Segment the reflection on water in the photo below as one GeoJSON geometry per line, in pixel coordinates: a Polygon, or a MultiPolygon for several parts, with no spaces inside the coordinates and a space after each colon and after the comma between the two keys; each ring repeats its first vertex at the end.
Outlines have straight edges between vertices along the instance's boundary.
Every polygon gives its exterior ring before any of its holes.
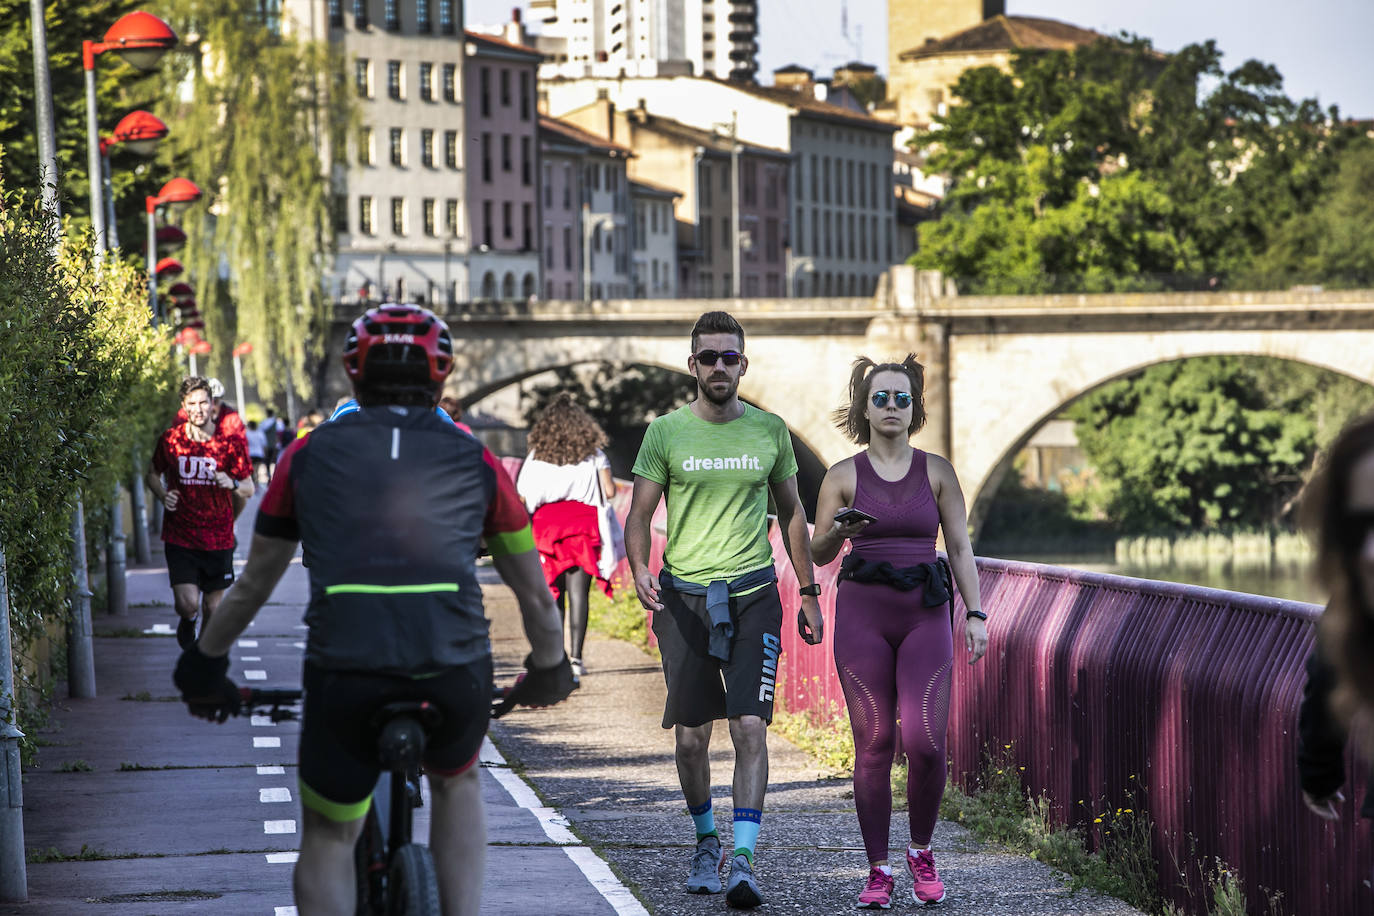
{"type": "Polygon", "coordinates": [[[1185,565],[1172,562],[1164,565],[1125,564],[1116,562],[1111,555],[1090,554],[1038,556],[1025,553],[1004,558],[1147,579],[1162,580],[1320,604],[1326,601],[1326,593],[1312,580],[1309,563],[1238,564],[1228,563],[1185,565]]]}

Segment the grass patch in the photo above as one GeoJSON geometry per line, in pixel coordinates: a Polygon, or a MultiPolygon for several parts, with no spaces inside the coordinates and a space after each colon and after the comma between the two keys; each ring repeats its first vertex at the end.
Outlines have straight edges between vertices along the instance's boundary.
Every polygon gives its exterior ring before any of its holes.
{"type": "Polygon", "coordinates": [[[26,855],[27,864],[41,864],[55,862],[86,861],[94,861],[139,858],[144,857],[163,857],[159,854],[144,854],[136,853],[114,854],[95,849],[83,844],[79,852],[74,854],[66,854],[61,852],[55,847],[49,847],[42,849],[29,849],[26,855]]]}
{"type": "Polygon", "coordinates": [[[127,694],[119,698],[124,701],[143,702],[180,702],[180,697],[176,696],[152,696],[149,691],[145,690],[134,694],[127,694]]]}
{"type": "Polygon", "coordinates": [[[63,762],[57,766],[55,771],[59,773],[93,772],[93,768],[90,764],[82,759],[63,762]]]}
{"type": "Polygon", "coordinates": [[[855,760],[855,749],[848,723],[838,705],[832,702],[829,717],[822,716],[810,711],[794,712],[787,709],[783,697],[783,693],[780,689],[776,695],[774,717],[770,730],[782,736],[812,757],[823,769],[828,777],[847,778],[852,776],[855,760]]]}
{"type": "Polygon", "coordinates": [[[170,637],[173,633],[159,633],[145,632],[141,629],[130,627],[102,631],[95,634],[98,638],[141,638],[156,639],[170,637]]]}
{"type": "Polygon", "coordinates": [[[85,898],[85,902],[101,904],[177,902],[192,900],[211,900],[221,898],[222,894],[198,890],[171,890],[165,889],[159,891],[118,894],[101,897],[85,898]]]}
{"type": "Polygon", "coordinates": [[[628,642],[659,658],[656,646],[651,647],[649,641],[648,614],[640,604],[632,582],[618,579],[614,584],[614,597],[610,599],[594,588],[590,596],[588,628],[599,635],[628,642]]]}

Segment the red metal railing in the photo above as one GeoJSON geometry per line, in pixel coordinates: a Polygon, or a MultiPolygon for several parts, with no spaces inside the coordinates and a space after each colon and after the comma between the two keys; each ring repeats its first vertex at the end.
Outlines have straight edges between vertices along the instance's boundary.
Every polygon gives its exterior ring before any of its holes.
{"type": "MultiPolygon", "coordinates": [[[[1267,915],[1267,893],[1281,893],[1280,911],[1298,916],[1366,916],[1374,912],[1374,892],[1368,881],[1374,861],[1370,824],[1357,816],[1365,788],[1365,766],[1348,752],[1346,801],[1340,822],[1329,824],[1308,813],[1301,800],[1295,765],[1296,719],[1318,606],[1198,587],[993,559],[978,559],[982,604],[989,614],[990,652],[976,667],[959,663],[966,651],[957,633],[948,744],[952,777],[966,786],[990,749],[1010,756],[1030,794],[1048,798],[1056,821],[1083,827],[1092,835],[1096,813],[1129,807],[1147,811],[1155,824],[1153,850],[1162,883],[1177,903],[1205,913],[1203,872],[1220,859],[1238,875],[1255,916],[1267,915]],[[1178,881],[1186,873],[1191,891],[1178,881]]],[[[838,560],[816,571],[827,628],[822,645],[806,646],[793,623],[799,605],[795,577],[775,525],[770,535],[784,608],[780,694],[788,709],[845,722],[844,697],[833,664],[834,596],[838,560]]],[[[652,564],[657,570],[664,544],[661,504],[653,528],[652,564]]],[[[616,505],[622,519],[628,507],[628,487],[622,483],[616,505]]]]}

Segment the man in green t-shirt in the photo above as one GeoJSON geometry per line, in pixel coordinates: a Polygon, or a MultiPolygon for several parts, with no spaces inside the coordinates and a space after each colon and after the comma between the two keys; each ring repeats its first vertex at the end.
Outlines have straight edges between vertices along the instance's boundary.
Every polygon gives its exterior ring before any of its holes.
{"type": "Polygon", "coordinates": [[[639,600],[653,615],[653,628],[662,657],[668,697],[662,727],[675,727],[675,758],[683,792],[696,827],[697,846],[686,882],[689,893],[720,893],[721,846],[712,811],[708,749],[714,720],[727,718],[735,751],[733,836],[735,841],[725,893],[729,905],[746,909],[763,903],[752,870],[768,774],[766,727],[771,722],[783,616],[767,528],[768,494],[773,496],[782,537],[802,591],[799,625],[808,644],[820,643],[823,625],[809,546],[809,534],[796,487],[797,466],[786,426],[780,418],[739,401],[739,378],[747,371],[743,329],[728,312],[703,313],[693,329],[688,367],[698,381],[698,399],[650,424],[635,464],[633,496],[625,527],[626,548],[639,600]],[[658,578],[649,573],[650,520],[665,493],[668,513],[664,566],[658,578]]]}

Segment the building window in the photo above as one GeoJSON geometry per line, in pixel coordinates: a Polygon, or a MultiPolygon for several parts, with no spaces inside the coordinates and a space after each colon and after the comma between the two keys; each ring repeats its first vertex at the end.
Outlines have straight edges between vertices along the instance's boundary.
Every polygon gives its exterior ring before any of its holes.
{"type": "Polygon", "coordinates": [[[354,0],[353,5],[353,11],[355,27],[360,30],[365,30],[368,26],[369,22],[367,10],[367,0],[354,0]]]}
{"type": "Polygon", "coordinates": [[[457,236],[459,219],[458,212],[458,200],[451,198],[446,200],[445,209],[445,233],[450,236],[457,236]]]}
{"type": "Polygon", "coordinates": [[[562,232],[563,254],[563,265],[565,270],[572,270],[572,253],[573,249],[572,240],[572,226],[565,225],[562,232]]]}
{"type": "Polygon", "coordinates": [[[531,141],[529,137],[521,137],[521,168],[522,184],[529,187],[532,183],[532,169],[533,165],[531,155],[531,141]]]}
{"type": "Polygon", "coordinates": [[[450,35],[455,33],[455,21],[454,8],[455,0],[438,0],[440,30],[442,34],[450,35]]]}
{"type": "Polygon", "coordinates": [[[358,58],[355,62],[355,84],[357,95],[361,98],[373,98],[372,68],[370,59],[358,58]]]}
{"type": "Polygon", "coordinates": [[[528,203],[522,203],[522,249],[528,251],[533,249],[533,231],[532,204],[528,203]]]}
{"type": "Polygon", "coordinates": [[[370,196],[360,196],[358,213],[359,217],[359,230],[361,234],[368,235],[374,235],[373,216],[373,198],[370,196]]]}
{"type": "Polygon", "coordinates": [[[503,238],[510,239],[514,239],[514,229],[513,204],[509,201],[502,202],[503,238]]]}
{"type": "Polygon", "coordinates": [[[861,215],[858,220],[858,232],[859,236],[858,247],[858,256],[860,260],[869,260],[869,253],[867,241],[867,222],[861,215]]]}
{"type": "Polygon", "coordinates": [[[488,200],[483,202],[483,244],[490,248],[493,243],[493,226],[492,222],[493,210],[493,202],[488,200]]]}
{"type": "Polygon", "coordinates": [[[419,65],[419,92],[421,100],[426,101],[433,101],[433,64],[428,62],[421,62],[419,65]]]}
{"type": "MultiPolygon", "coordinates": [[[[823,167],[824,181],[822,187],[822,201],[826,203],[830,202],[831,179],[830,162],[830,157],[823,157],[823,167]]],[[[836,192],[838,195],[838,188],[836,192]]]]}
{"type": "Polygon", "coordinates": [[[513,168],[512,153],[512,136],[504,133],[501,137],[501,167],[503,172],[511,172],[513,168]]]}
{"type": "Polygon", "coordinates": [[[457,144],[458,132],[455,130],[445,131],[445,160],[447,167],[454,169],[458,168],[457,154],[458,142],[457,144]]]}
{"type": "Polygon", "coordinates": [[[434,157],[433,153],[434,135],[433,129],[426,128],[421,130],[421,145],[422,163],[425,167],[434,168],[434,157]]]}
{"type": "Polygon", "coordinates": [[[432,237],[436,235],[436,200],[431,198],[425,198],[423,202],[424,235],[432,237]]]}
{"type": "Polygon", "coordinates": [[[349,229],[347,209],[348,201],[347,195],[343,194],[334,194],[332,211],[334,227],[335,231],[341,233],[347,233],[349,229]]]}
{"type": "Polygon", "coordinates": [[[390,128],[390,161],[393,166],[404,166],[404,155],[403,132],[402,128],[390,128]]]}
{"type": "Polygon", "coordinates": [[[811,245],[810,252],[812,256],[819,256],[821,253],[821,248],[819,240],[820,220],[818,208],[812,207],[811,234],[811,245]]]}
{"type": "Polygon", "coordinates": [[[573,180],[573,175],[570,163],[565,163],[563,170],[563,198],[562,205],[565,210],[571,209],[571,199],[573,180]]]}
{"type": "Polygon", "coordinates": [[[531,96],[530,73],[523,70],[520,74],[520,114],[521,120],[528,121],[531,119],[531,96]]]}
{"type": "Polygon", "coordinates": [[[852,160],[846,163],[846,172],[847,178],[846,182],[847,194],[847,203],[851,206],[855,206],[857,199],[855,185],[855,164],[852,160]]]}
{"type": "Polygon", "coordinates": [[[795,234],[795,244],[796,254],[800,255],[805,254],[804,244],[805,240],[804,209],[799,206],[796,211],[795,234]]]}
{"type": "Polygon", "coordinates": [[[401,100],[404,98],[402,81],[402,66],[400,61],[394,60],[388,61],[388,91],[390,99],[401,100]]]}
{"type": "Polygon", "coordinates": [[[847,246],[848,254],[848,258],[852,260],[856,257],[855,235],[856,235],[855,217],[853,213],[849,213],[847,220],[847,230],[848,242],[847,246]]]}
{"type": "Polygon", "coordinates": [[[384,10],[385,26],[388,31],[400,31],[400,23],[398,7],[398,0],[385,0],[384,10]]]}
{"type": "Polygon", "coordinates": [[[491,103],[490,70],[487,66],[479,69],[479,91],[480,111],[481,117],[490,117],[491,113],[491,103]]]}
{"type": "Polygon", "coordinates": [[[799,201],[804,198],[804,183],[805,175],[804,170],[805,156],[798,155],[796,162],[795,173],[797,187],[796,196],[799,201]]]}
{"type": "Polygon", "coordinates": [[[499,74],[500,96],[500,102],[503,108],[511,106],[510,83],[510,72],[507,68],[502,68],[499,74]]]}
{"type": "Polygon", "coordinates": [[[482,179],[484,183],[490,183],[492,179],[491,133],[483,133],[481,139],[482,167],[482,179]]]}
{"type": "Polygon", "coordinates": [[[764,247],[765,251],[764,258],[766,262],[775,264],[779,262],[779,224],[776,218],[768,218],[765,222],[765,230],[764,247]]]}
{"type": "Polygon", "coordinates": [[[543,187],[544,205],[546,209],[553,209],[552,165],[547,161],[543,163],[542,173],[543,187]]]}
{"type": "Polygon", "coordinates": [[[443,65],[442,76],[442,85],[443,100],[447,102],[456,102],[456,66],[450,63],[443,65]]]}
{"type": "Polygon", "coordinates": [[[421,33],[429,33],[432,31],[429,0],[416,0],[416,9],[417,31],[421,33]]]}
{"type": "Polygon", "coordinates": [[[712,204],[712,188],[710,180],[710,172],[709,165],[703,161],[700,165],[700,175],[698,180],[698,184],[701,201],[701,206],[709,208],[712,204]]]}
{"type": "Polygon", "coordinates": [[[732,238],[731,233],[731,222],[729,217],[725,217],[721,219],[721,248],[726,251],[730,251],[732,238]]]}
{"type": "Polygon", "coordinates": [[[757,163],[751,160],[743,164],[742,169],[741,195],[743,204],[750,206],[756,205],[757,163]]]}
{"type": "Polygon", "coordinates": [[[714,251],[712,243],[712,221],[708,218],[703,218],[701,222],[701,245],[706,263],[713,263],[714,251]]]}
{"type": "Polygon", "coordinates": [[[329,25],[336,27],[340,27],[344,25],[342,0],[329,0],[328,7],[329,25]]]}
{"type": "Polygon", "coordinates": [[[373,128],[364,127],[359,130],[358,137],[358,164],[372,166],[375,161],[374,138],[373,128]]]}
{"type": "Polygon", "coordinates": [[[406,233],[406,218],[405,198],[393,197],[391,200],[391,213],[392,233],[397,236],[404,236],[406,233]]]}
{"type": "Polygon", "coordinates": [[[830,211],[825,211],[823,220],[824,253],[826,257],[832,257],[831,215],[830,211]]]}
{"type": "Polygon", "coordinates": [[[818,162],[816,154],[812,154],[810,158],[810,182],[811,186],[810,191],[812,202],[819,200],[818,185],[818,162]]]}
{"type": "MultiPolygon", "coordinates": [[[[544,228],[543,240],[545,252],[544,253],[544,259],[546,267],[551,268],[555,267],[555,260],[553,226],[546,224],[544,228]]],[[[553,298],[552,287],[552,283],[550,282],[548,297],[553,298]]]]}

